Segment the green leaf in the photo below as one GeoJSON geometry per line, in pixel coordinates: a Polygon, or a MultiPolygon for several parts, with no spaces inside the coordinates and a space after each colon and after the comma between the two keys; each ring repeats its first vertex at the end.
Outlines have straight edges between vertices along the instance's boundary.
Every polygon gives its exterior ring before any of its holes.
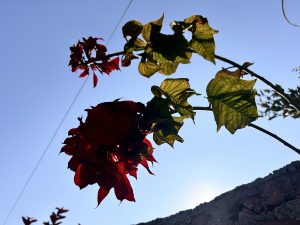
{"type": "Polygon", "coordinates": [[[154,74],[160,70],[159,64],[158,66],[157,64],[153,62],[148,61],[146,62],[140,62],[138,66],[138,69],[140,74],[149,78],[150,77],[154,74]]]}
{"type": "Polygon", "coordinates": [[[178,79],[167,79],[163,81],[160,87],[154,86],[152,87],[152,91],[155,96],[159,96],[159,92],[166,97],[166,99],[176,112],[180,114],[182,118],[182,120],[186,118],[190,118],[194,119],[195,113],[193,110],[192,106],[187,102],[188,98],[194,95],[198,95],[194,90],[190,88],[189,81],[188,79],[184,78],[180,78],[178,79]]]}
{"type": "Polygon", "coordinates": [[[176,72],[177,68],[179,63],[172,62],[166,61],[168,62],[160,63],[159,65],[161,69],[158,72],[165,75],[170,75],[176,72]]]}
{"type": "Polygon", "coordinates": [[[138,38],[136,38],[134,39],[134,43],[135,49],[136,51],[144,49],[147,44],[148,43],[138,38]]]}
{"type": "Polygon", "coordinates": [[[258,118],[258,114],[256,105],[255,101],[255,97],[256,91],[252,88],[257,80],[242,80],[236,77],[224,75],[213,79],[210,81],[207,87],[207,91],[208,99],[211,104],[218,130],[224,125],[229,132],[233,134],[238,129],[244,128],[253,121],[258,118]]]}
{"type": "Polygon", "coordinates": [[[183,122],[177,120],[177,118],[173,117],[170,111],[169,104],[168,100],[160,97],[154,97],[151,101],[147,103],[146,110],[145,110],[143,118],[146,123],[152,124],[152,129],[154,141],[159,145],[166,143],[173,147],[175,140],[183,142],[183,140],[178,134],[179,130],[183,124],[183,122]]]}
{"type": "Polygon", "coordinates": [[[122,27],[123,36],[126,38],[128,36],[132,37],[136,37],[140,35],[142,31],[143,27],[143,26],[140,22],[135,20],[132,20],[128,22],[122,27]]]}
{"type": "Polygon", "coordinates": [[[183,140],[178,134],[179,131],[183,124],[183,120],[187,118],[194,118],[195,114],[192,107],[188,102],[187,99],[192,96],[198,94],[193,90],[191,89],[189,84],[188,79],[181,78],[179,79],[167,79],[163,81],[160,87],[156,86],[152,86],[151,90],[155,97],[149,102],[147,104],[145,112],[143,118],[146,124],[152,124],[153,137],[155,142],[159,145],[164,143],[168,143],[169,145],[173,147],[175,141],[183,142],[183,140]],[[177,113],[181,116],[173,116],[174,113],[177,113]]]}
{"type": "Polygon", "coordinates": [[[138,38],[131,38],[124,46],[124,50],[126,53],[136,51],[143,50],[147,44],[146,42],[138,38]]]}
{"type": "Polygon", "coordinates": [[[198,15],[194,15],[184,20],[186,24],[186,26],[190,25],[190,26],[189,30],[193,33],[192,39],[189,44],[190,49],[191,48],[197,53],[203,57],[207,60],[213,62],[211,63],[215,63],[215,59],[214,55],[215,49],[215,44],[214,40],[213,35],[217,33],[217,31],[210,27],[206,18],[203,17],[198,15]]]}
{"type": "Polygon", "coordinates": [[[160,87],[163,93],[177,112],[182,116],[194,119],[195,113],[192,108],[192,106],[187,102],[188,98],[194,95],[198,95],[194,90],[190,88],[189,81],[188,79],[184,78],[180,78],[176,79],[167,79],[163,81],[160,87]]]}
{"type": "Polygon", "coordinates": [[[200,55],[205,59],[213,63],[215,63],[215,46],[214,39],[201,39],[203,40],[196,39],[192,39],[190,42],[189,47],[193,49],[194,51],[200,55]]]}
{"type": "Polygon", "coordinates": [[[191,54],[187,52],[188,42],[183,35],[167,35],[159,33],[160,34],[155,35],[151,43],[153,50],[153,54],[157,55],[152,57],[159,62],[163,62],[168,61],[183,63],[187,63],[191,62],[189,60],[191,56],[191,54]]]}
{"type": "Polygon", "coordinates": [[[153,129],[155,130],[153,134],[153,140],[154,140],[156,144],[160,145],[164,143],[166,143],[170,145],[172,148],[174,145],[175,141],[183,142],[184,141],[183,138],[178,135],[178,132],[181,127],[184,124],[182,123],[178,123],[173,125],[165,124],[156,124],[156,125],[153,129]]]}
{"type": "Polygon", "coordinates": [[[150,42],[153,35],[159,33],[161,29],[164,17],[164,14],[160,19],[153,21],[144,25],[142,29],[142,35],[144,39],[148,42],[150,42]]]}

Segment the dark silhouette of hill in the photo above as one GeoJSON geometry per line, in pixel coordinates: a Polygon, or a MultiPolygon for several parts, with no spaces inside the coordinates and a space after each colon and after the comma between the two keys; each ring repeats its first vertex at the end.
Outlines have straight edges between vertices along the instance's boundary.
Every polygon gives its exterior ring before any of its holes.
{"type": "Polygon", "coordinates": [[[263,178],[259,178],[252,182],[238,187],[217,197],[209,203],[201,204],[193,209],[183,211],[165,218],[161,218],[145,223],[141,223],[137,225],[300,225],[300,161],[296,161],[276,171],[263,178]]]}

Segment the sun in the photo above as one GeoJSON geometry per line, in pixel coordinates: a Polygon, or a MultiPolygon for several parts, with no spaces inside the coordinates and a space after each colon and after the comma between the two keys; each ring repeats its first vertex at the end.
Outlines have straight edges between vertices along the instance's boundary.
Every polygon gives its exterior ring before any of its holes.
{"type": "Polygon", "coordinates": [[[193,208],[197,206],[202,203],[209,202],[222,193],[221,188],[214,184],[213,183],[203,182],[203,183],[196,185],[195,185],[189,189],[185,195],[184,199],[182,203],[183,208],[187,208],[188,209],[193,208]]]}

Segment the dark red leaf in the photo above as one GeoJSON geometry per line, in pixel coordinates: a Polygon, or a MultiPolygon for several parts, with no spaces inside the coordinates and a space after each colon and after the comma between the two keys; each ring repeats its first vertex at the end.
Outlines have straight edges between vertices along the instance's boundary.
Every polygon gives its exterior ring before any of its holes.
{"type": "Polygon", "coordinates": [[[114,59],[110,61],[110,65],[113,70],[116,70],[114,69],[119,70],[120,70],[119,65],[119,57],[118,57],[114,58],[114,59]]]}
{"type": "Polygon", "coordinates": [[[118,200],[123,201],[125,199],[129,201],[135,201],[135,200],[132,188],[128,179],[126,175],[123,175],[118,181],[115,187],[114,186],[115,192],[115,194],[118,200]]]}
{"type": "Polygon", "coordinates": [[[133,166],[132,167],[129,171],[129,174],[135,178],[136,180],[137,178],[137,168],[133,166]]]}
{"type": "Polygon", "coordinates": [[[74,179],[74,183],[78,186],[80,187],[80,189],[84,188],[89,184],[97,183],[96,182],[97,178],[96,173],[97,175],[97,172],[95,168],[89,165],[80,163],[82,164],[79,164],[75,173],[74,179]]]}
{"type": "Polygon", "coordinates": [[[140,161],[140,164],[144,166],[150,174],[154,175],[150,169],[149,170],[149,166],[146,159],[144,159],[140,161]]]}
{"type": "Polygon", "coordinates": [[[69,160],[68,164],[68,168],[75,172],[76,172],[77,168],[79,164],[79,159],[75,157],[73,157],[69,160]]]}
{"type": "Polygon", "coordinates": [[[94,72],[93,75],[93,83],[94,89],[96,87],[98,82],[98,78],[94,72]]]}
{"type": "Polygon", "coordinates": [[[79,75],[80,78],[81,76],[81,78],[86,76],[87,74],[88,76],[88,72],[89,71],[85,70],[79,75]]]}
{"type": "Polygon", "coordinates": [[[106,196],[107,196],[109,192],[110,191],[103,188],[101,186],[98,191],[98,199],[97,197],[98,203],[98,207],[99,205],[106,196]]]}

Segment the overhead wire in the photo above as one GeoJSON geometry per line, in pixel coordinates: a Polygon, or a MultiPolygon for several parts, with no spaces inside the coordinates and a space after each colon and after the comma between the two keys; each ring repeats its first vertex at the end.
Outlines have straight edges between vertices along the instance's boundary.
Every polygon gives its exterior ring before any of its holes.
{"type": "Polygon", "coordinates": [[[283,15],[285,19],[290,25],[300,28],[300,26],[297,24],[291,22],[287,16],[285,11],[284,0],[282,0],[281,3],[281,7],[283,15]]]}
{"type": "MultiPolygon", "coordinates": [[[[58,125],[42,153],[35,165],[32,171],[26,180],[18,195],[4,220],[3,224],[1,225],[6,225],[21,198],[33,177],[40,165],[45,156],[54,140],[57,134],[64,122],[73,107],[85,86],[89,78],[89,76],[87,76],[87,77],[84,81],[80,87],[71,103],[67,109],[61,120],[58,125]]],[[[118,28],[124,17],[128,11],[130,7],[134,0],[130,0],[127,5],[123,13],[119,19],[118,21],[106,42],[106,45],[108,45],[118,28]]]]}

